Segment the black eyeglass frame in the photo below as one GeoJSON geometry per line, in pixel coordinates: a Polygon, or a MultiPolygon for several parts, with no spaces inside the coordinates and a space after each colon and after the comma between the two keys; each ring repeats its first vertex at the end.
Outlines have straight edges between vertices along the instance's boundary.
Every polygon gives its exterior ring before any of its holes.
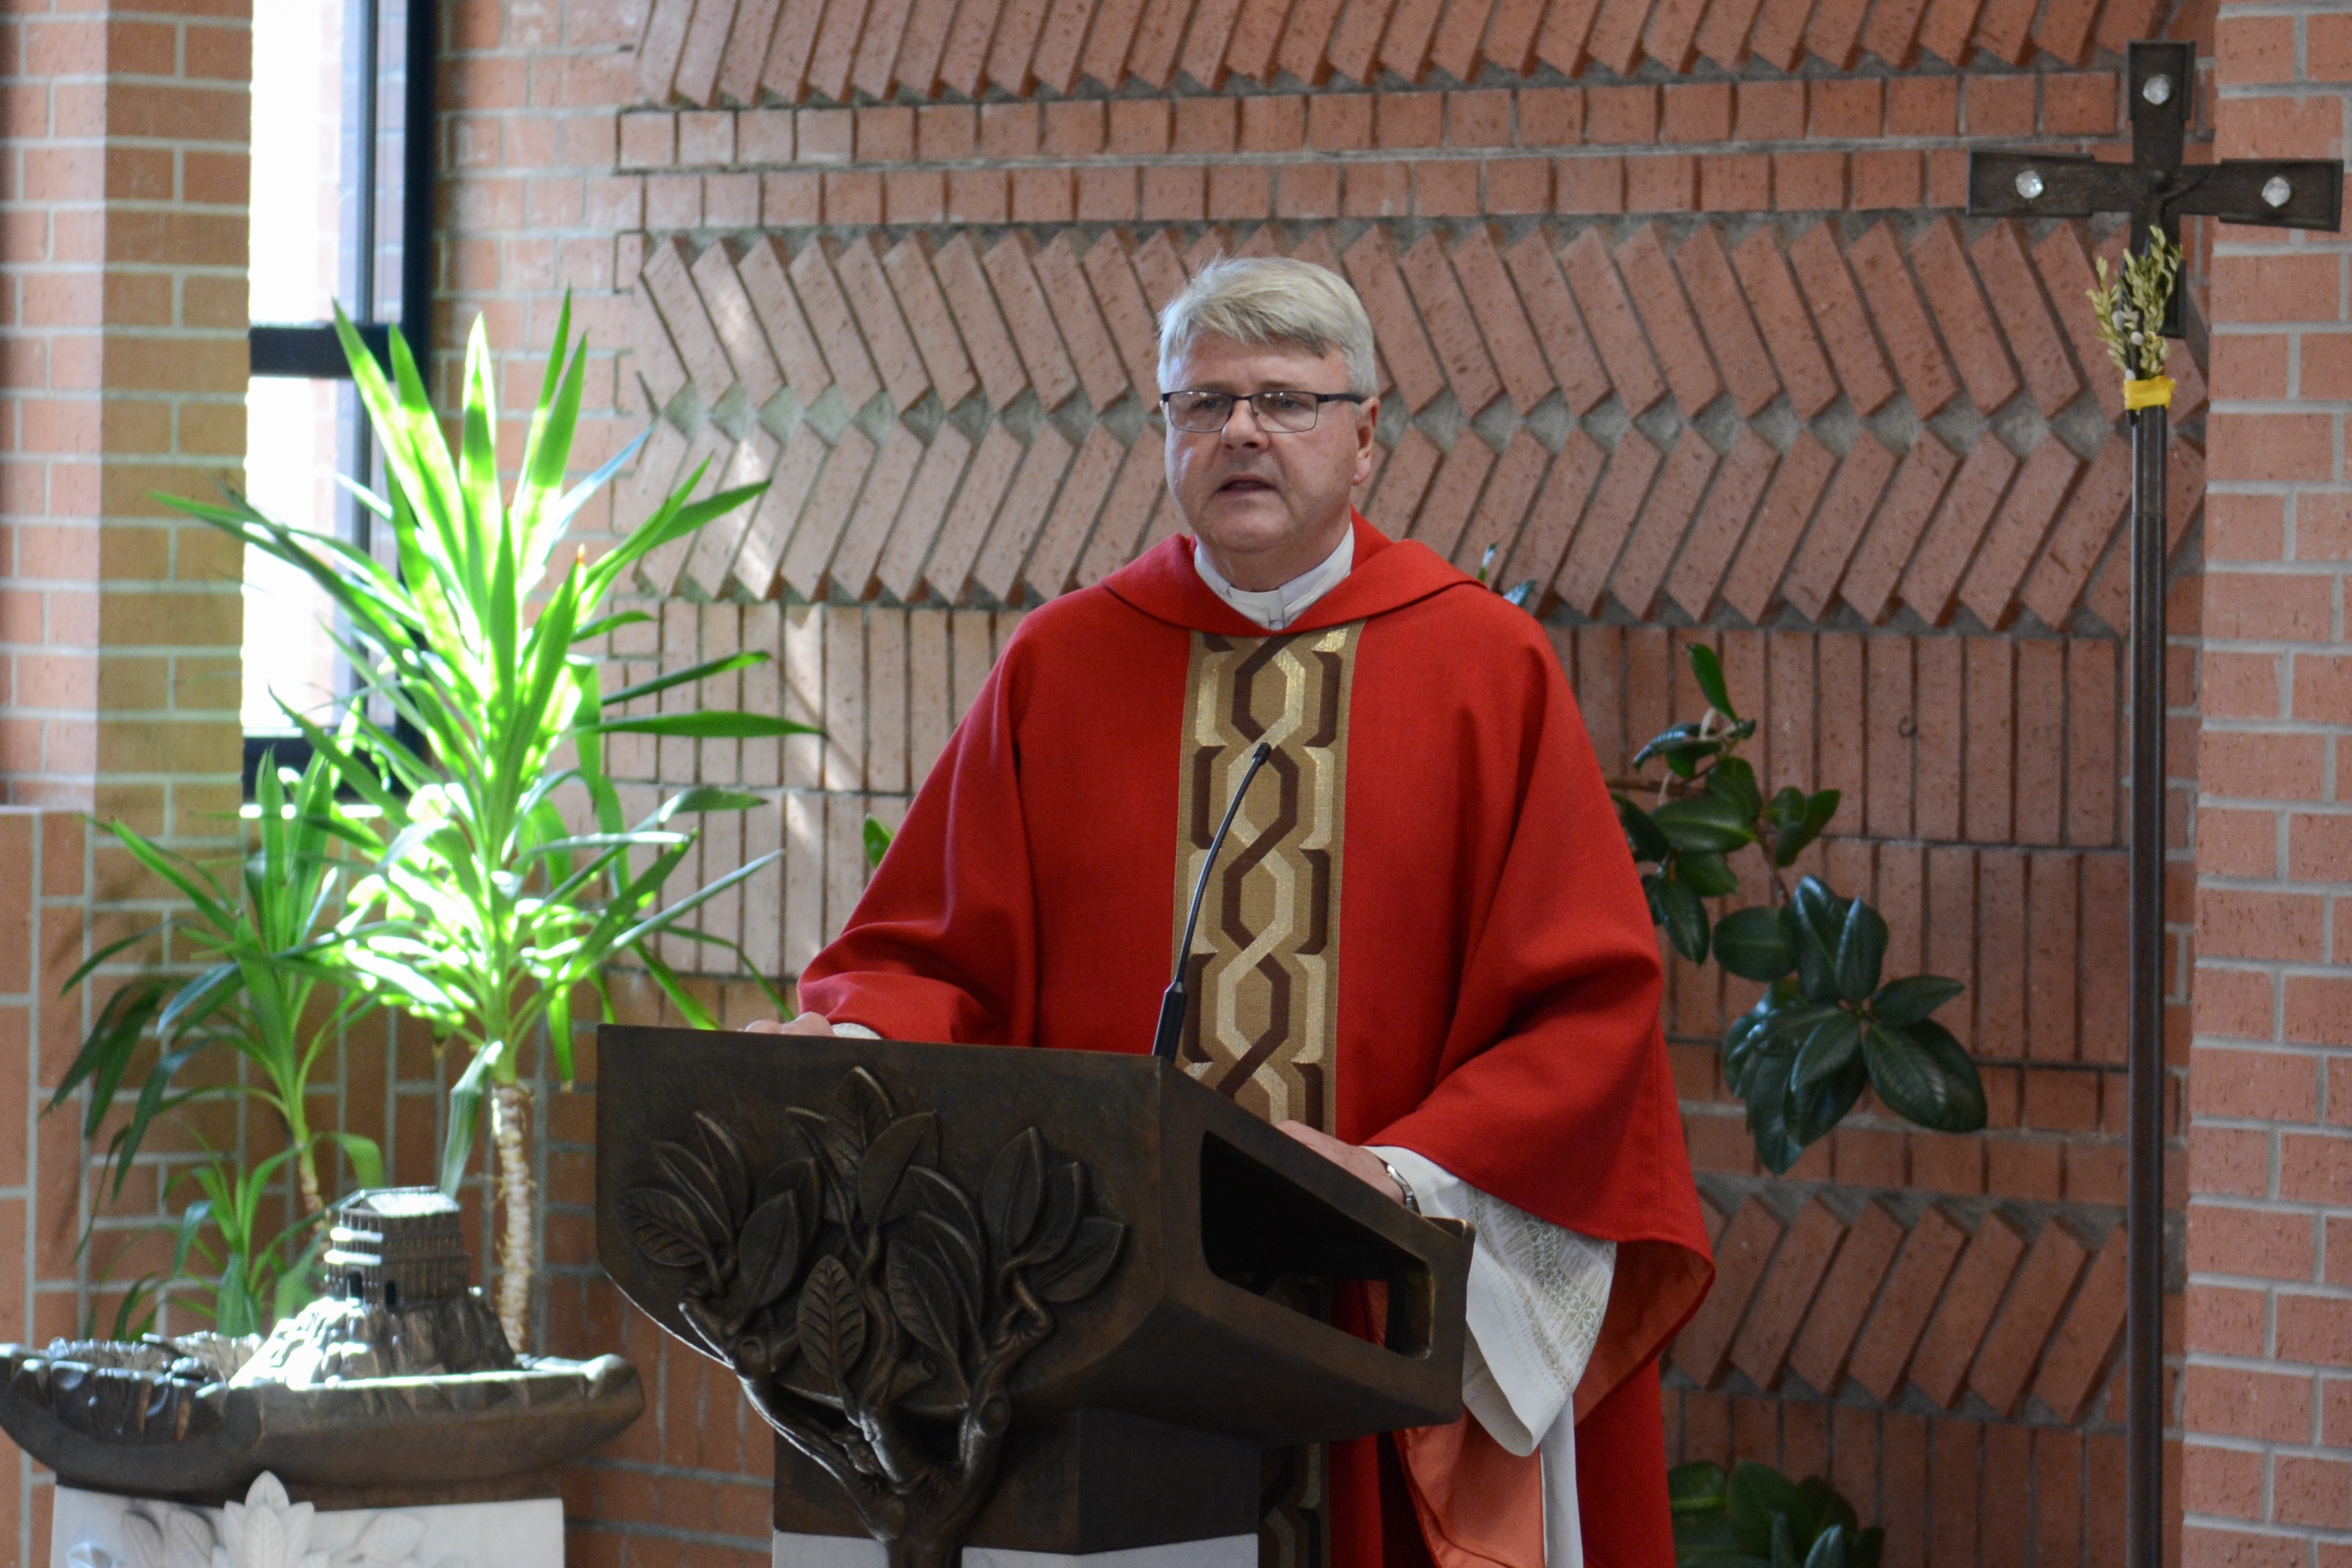
{"type": "Polygon", "coordinates": [[[1250,402],[1261,429],[1269,434],[1304,434],[1317,427],[1322,404],[1331,401],[1348,401],[1361,405],[1371,394],[1308,392],[1303,389],[1270,389],[1246,395],[1195,389],[1183,389],[1160,394],[1159,404],[1171,427],[1186,434],[1221,434],[1241,402],[1250,402]],[[1188,395],[1202,397],[1222,397],[1233,400],[1223,422],[1212,429],[1196,429],[1179,424],[1170,405],[1174,398],[1188,395]],[[1272,424],[1257,400],[1271,396],[1313,399],[1316,419],[1306,426],[1294,431],[1272,424]]]}

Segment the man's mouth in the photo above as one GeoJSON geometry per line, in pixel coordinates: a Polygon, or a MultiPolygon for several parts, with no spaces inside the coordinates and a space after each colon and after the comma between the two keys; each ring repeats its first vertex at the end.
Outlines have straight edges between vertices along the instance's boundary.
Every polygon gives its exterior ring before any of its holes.
{"type": "Polygon", "coordinates": [[[1249,475],[1240,475],[1227,480],[1218,487],[1218,494],[1244,494],[1264,492],[1271,492],[1274,488],[1272,482],[1260,476],[1249,475]]]}

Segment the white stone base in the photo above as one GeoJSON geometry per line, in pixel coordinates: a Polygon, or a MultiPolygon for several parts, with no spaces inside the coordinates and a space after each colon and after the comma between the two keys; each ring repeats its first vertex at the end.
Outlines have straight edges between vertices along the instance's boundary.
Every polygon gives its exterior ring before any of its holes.
{"type": "MultiPolygon", "coordinates": [[[[974,1546],[964,1548],[961,1568],[1257,1568],[1258,1537],[1250,1534],[1085,1554],[1062,1554],[974,1546]]],[[[773,1568],[887,1568],[887,1551],[879,1542],[865,1538],[795,1534],[778,1531],[773,1533],[773,1568]]]]}
{"type": "Polygon", "coordinates": [[[317,1511],[309,1504],[290,1504],[273,1476],[264,1474],[243,1503],[208,1508],[57,1486],[48,1568],[305,1568],[305,1557],[318,1552],[306,1568],[562,1568],[565,1554],[562,1503],[556,1498],[379,1509],[317,1511]]]}

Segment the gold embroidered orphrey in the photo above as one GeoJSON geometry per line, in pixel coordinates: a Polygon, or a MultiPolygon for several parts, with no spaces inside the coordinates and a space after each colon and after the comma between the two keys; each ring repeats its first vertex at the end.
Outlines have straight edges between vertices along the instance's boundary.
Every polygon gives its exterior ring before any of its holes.
{"type": "MultiPolygon", "coordinates": [[[[1182,749],[1174,930],[1178,931],[1218,821],[1252,749],[1262,739],[1276,749],[1244,800],[1210,886],[1186,970],[1192,1005],[1177,1055],[1186,1069],[1265,1121],[1295,1120],[1329,1133],[1336,1122],[1335,1058],[1346,748],[1351,675],[1363,622],[1303,633],[1253,638],[1193,634],[1182,749]]],[[[1317,1447],[1271,1450],[1266,1457],[1260,1543],[1261,1568],[1322,1568],[1329,1561],[1329,1452],[1317,1447]]],[[[1300,1300],[1306,1311],[1328,1310],[1328,1302],[1300,1300]]],[[[1277,1290],[1313,1292],[1305,1282],[1284,1282],[1277,1290]]]]}

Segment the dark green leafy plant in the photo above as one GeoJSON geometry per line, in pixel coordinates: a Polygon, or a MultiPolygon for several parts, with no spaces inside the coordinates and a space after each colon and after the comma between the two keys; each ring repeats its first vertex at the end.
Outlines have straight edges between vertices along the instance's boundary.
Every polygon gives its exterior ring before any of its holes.
{"type": "Polygon", "coordinates": [[[1883,1528],[1861,1529],[1854,1506],[1817,1476],[1794,1483],[1769,1466],[1744,1461],[1728,1472],[1713,1461],[1702,1461],[1674,1468],[1668,1477],[1678,1568],[1878,1568],[1884,1540],[1883,1528]]]}
{"type": "Polygon", "coordinates": [[[1645,807],[1623,792],[1613,796],[1653,915],[1678,953],[1696,964],[1713,958],[1732,974],[1768,987],[1756,1007],[1733,1022],[1722,1043],[1726,1084],[1744,1101],[1758,1157],[1778,1174],[1848,1114],[1868,1087],[1895,1113],[1937,1132],[1973,1133],[1986,1122],[1985,1093],[1972,1060],[1954,1036],[1928,1016],[1965,989],[1960,982],[1934,975],[1883,979],[1887,923],[1869,903],[1839,896],[1813,875],[1786,887],[1782,875],[1834,818],[1839,792],[1783,787],[1767,798],[1750,763],[1736,754],[1757,726],[1735,711],[1717,655],[1698,644],[1689,649],[1691,669],[1710,707],[1699,720],[1673,725],[1637,752],[1634,765],[1665,764],[1656,801],[1645,807]],[[1753,848],[1762,859],[1768,903],[1713,917],[1707,900],[1736,895],[1742,886],[1732,858],[1753,848]]]}

